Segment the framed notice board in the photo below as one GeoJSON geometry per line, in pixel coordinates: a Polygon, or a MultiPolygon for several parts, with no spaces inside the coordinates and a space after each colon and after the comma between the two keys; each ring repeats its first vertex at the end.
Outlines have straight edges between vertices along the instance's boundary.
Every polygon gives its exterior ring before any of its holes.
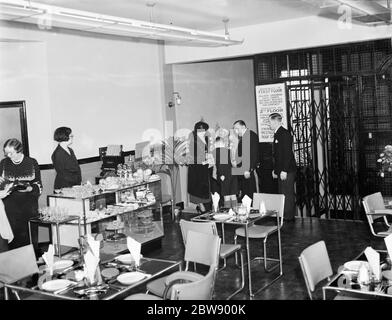
{"type": "Polygon", "coordinates": [[[0,147],[2,151],[5,141],[11,138],[15,138],[22,142],[23,146],[23,153],[27,156],[29,156],[29,149],[27,127],[26,110],[25,105],[25,101],[12,101],[8,102],[0,102],[0,147]]]}
{"type": "Polygon", "coordinates": [[[256,86],[257,123],[258,129],[259,142],[266,143],[272,143],[273,141],[274,132],[270,129],[269,122],[269,115],[272,113],[278,113],[282,115],[282,123],[285,128],[287,128],[287,110],[286,87],[284,83],[279,83],[275,84],[261,85],[256,86]]]}

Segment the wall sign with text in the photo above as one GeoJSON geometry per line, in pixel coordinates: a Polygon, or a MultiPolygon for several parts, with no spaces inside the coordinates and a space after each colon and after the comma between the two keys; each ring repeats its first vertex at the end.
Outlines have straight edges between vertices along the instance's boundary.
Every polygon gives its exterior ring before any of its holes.
{"type": "Polygon", "coordinates": [[[269,115],[272,113],[280,113],[282,116],[282,123],[285,128],[287,128],[287,119],[286,96],[285,83],[277,83],[279,84],[260,85],[255,87],[256,91],[257,117],[258,130],[259,142],[273,142],[274,132],[270,129],[269,122],[269,115]]]}

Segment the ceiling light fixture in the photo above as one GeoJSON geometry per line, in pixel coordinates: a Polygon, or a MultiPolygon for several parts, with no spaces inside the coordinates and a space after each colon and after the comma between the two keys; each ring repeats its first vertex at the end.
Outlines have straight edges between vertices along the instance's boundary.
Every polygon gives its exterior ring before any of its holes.
{"type": "Polygon", "coordinates": [[[38,24],[42,20],[42,16],[50,12],[49,16],[45,19],[51,19],[51,26],[90,32],[118,35],[122,36],[144,38],[178,42],[197,43],[198,45],[213,46],[224,46],[237,45],[243,43],[243,40],[235,40],[231,39],[227,29],[227,24],[225,21],[225,34],[220,34],[173,26],[138,20],[106,15],[43,4],[22,0],[0,0],[0,20],[18,21],[28,23],[38,24]]]}
{"type": "Polygon", "coordinates": [[[366,15],[373,16],[382,21],[390,25],[391,21],[390,2],[387,0],[387,7],[385,7],[380,5],[376,2],[368,1],[369,2],[364,1],[352,0],[336,0],[338,4],[345,5],[346,5],[352,8],[352,9],[357,10],[361,12],[366,15]],[[388,12],[388,16],[384,16],[387,14],[388,12]]]}

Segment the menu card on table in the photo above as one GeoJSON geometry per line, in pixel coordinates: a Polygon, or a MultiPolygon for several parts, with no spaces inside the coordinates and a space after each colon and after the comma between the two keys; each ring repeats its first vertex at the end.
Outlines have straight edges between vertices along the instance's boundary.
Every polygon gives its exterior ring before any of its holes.
{"type": "Polygon", "coordinates": [[[245,208],[246,206],[247,213],[251,212],[250,211],[252,200],[249,196],[245,195],[242,200],[242,204],[245,208]]]}
{"type": "Polygon", "coordinates": [[[213,195],[212,193],[213,208],[214,212],[218,212],[219,204],[220,196],[216,191],[213,195]]]}
{"type": "Polygon", "coordinates": [[[43,254],[42,257],[44,261],[47,266],[47,268],[49,271],[50,275],[53,275],[54,259],[54,248],[52,244],[50,244],[48,248],[48,251],[43,254]]]}

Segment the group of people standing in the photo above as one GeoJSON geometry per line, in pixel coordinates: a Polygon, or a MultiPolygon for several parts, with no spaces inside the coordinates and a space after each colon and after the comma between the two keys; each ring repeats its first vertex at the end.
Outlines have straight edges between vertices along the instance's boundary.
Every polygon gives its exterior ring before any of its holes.
{"type": "MultiPolygon", "coordinates": [[[[246,195],[253,199],[253,194],[259,191],[259,178],[256,169],[263,165],[260,161],[259,140],[257,134],[248,128],[243,120],[238,120],[234,122],[232,130],[219,129],[212,134],[207,123],[202,121],[196,123],[193,131],[189,137],[189,152],[191,161],[188,165],[188,190],[190,202],[194,204],[199,212],[204,212],[211,209],[211,194],[218,192],[221,197],[220,205],[226,208],[235,207],[240,200],[246,195]]],[[[278,180],[279,193],[285,194],[285,210],[284,215],[286,220],[293,221],[295,214],[295,195],[294,190],[296,167],[294,155],[292,149],[293,139],[288,130],[282,126],[282,116],[277,113],[272,113],[269,118],[270,128],[274,130],[273,149],[273,169],[271,173],[273,178],[278,180]]]]}
{"type": "MultiPolygon", "coordinates": [[[[243,120],[238,120],[234,122],[232,130],[220,129],[212,136],[207,122],[201,121],[196,123],[193,131],[189,138],[189,153],[191,161],[188,165],[188,191],[191,202],[197,205],[197,209],[201,212],[211,209],[211,194],[218,192],[222,198],[221,206],[228,207],[235,207],[238,201],[246,195],[252,198],[254,193],[258,191],[259,182],[256,168],[260,167],[259,140],[257,134],[248,128],[243,120]]],[[[39,166],[36,160],[23,154],[23,144],[18,140],[13,138],[7,140],[3,147],[5,157],[0,163],[0,200],[3,204],[0,208],[4,210],[13,234],[13,239],[9,242],[0,236],[0,252],[6,248],[13,249],[30,243],[28,224],[29,219],[38,215],[38,199],[42,192],[42,184],[39,166]]],[[[273,153],[274,161],[272,175],[274,179],[278,179],[279,193],[285,194],[285,220],[293,220],[295,212],[295,204],[294,187],[296,166],[292,149],[292,136],[282,125],[282,116],[276,113],[269,116],[270,128],[274,130],[273,153]]],[[[58,144],[51,157],[56,174],[54,185],[54,190],[81,184],[81,171],[75,154],[70,146],[73,142],[72,130],[67,127],[58,127],[54,133],[54,139],[58,144]]],[[[37,242],[37,229],[32,229],[33,244],[37,242]]]]}
{"type": "MultiPolygon", "coordinates": [[[[38,199],[42,192],[42,185],[40,169],[37,161],[33,158],[24,155],[23,150],[23,144],[17,139],[13,138],[7,140],[4,144],[3,148],[5,157],[0,163],[0,200],[2,201],[4,210],[13,234],[13,239],[8,244],[8,239],[3,239],[0,233],[0,252],[9,249],[14,249],[26,245],[30,242],[28,225],[28,221],[32,218],[38,216],[38,199]]],[[[54,189],[59,189],[65,187],[70,187],[81,183],[81,171],[76,157],[73,150],[70,147],[73,141],[73,137],[72,130],[67,127],[58,127],[54,133],[54,140],[59,143],[52,155],[52,160],[56,173],[54,189]]],[[[32,242],[37,243],[38,234],[36,226],[32,227],[32,242]]]]}

